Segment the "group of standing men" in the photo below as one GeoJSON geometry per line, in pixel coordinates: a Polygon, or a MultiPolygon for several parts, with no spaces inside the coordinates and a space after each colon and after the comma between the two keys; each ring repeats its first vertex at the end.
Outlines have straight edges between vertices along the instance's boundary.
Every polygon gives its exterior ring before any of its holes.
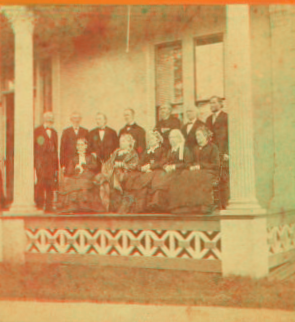
{"type": "MultiPolygon", "coordinates": [[[[97,168],[96,173],[100,172],[102,164],[109,159],[110,155],[119,147],[119,139],[122,134],[128,133],[132,135],[135,141],[135,149],[139,156],[145,151],[146,145],[145,130],[135,122],[135,113],[133,109],[125,109],[124,114],[126,124],[117,135],[116,131],[107,126],[107,117],[101,113],[96,114],[96,119],[97,127],[90,131],[80,126],[82,118],[80,114],[75,112],[71,116],[72,126],[63,130],[61,139],[60,154],[60,167],[63,173],[66,173],[68,164],[72,160],[76,153],[76,143],[79,138],[83,138],[87,139],[89,152],[95,155],[97,159],[97,168]]],[[[58,137],[57,132],[53,129],[54,117],[52,112],[46,112],[44,115],[44,124],[35,129],[34,136],[35,166],[36,182],[35,197],[36,205],[40,210],[45,207],[45,212],[51,212],[53,204],[53,193],[57,186],[59,165],[58,158],[58,137]]],[[[181,129],[184,137],[186,146],[191,149],[198,144],[195,135],[197,128],[205,124],[197,118],[195,109],[186,110],[188,121],[182,128],[180,120],[172,115],[172,109],[170,104],[166,104],[160,107],[159,114],[160,121],[156,125],[155,130],[159,131],[163,138],[163,146],[169,149],[169,132],[173,129],[181,129]]],[[[213,141],[218,146],[221,158],[226,164],[228,161],[228,127],[227,114],[222,111],[222,100],[218,97],[212,97],[210,100],[212,115],[207,118],[206,125],[213,133],[213,141]]],[[[224,185],[221,189],[221,199],[222,207],[225,208],[229,195],[228,180],[224,180],[224,185]]],[[[228,165],[223,168],[228,170],[228,165]]]]}

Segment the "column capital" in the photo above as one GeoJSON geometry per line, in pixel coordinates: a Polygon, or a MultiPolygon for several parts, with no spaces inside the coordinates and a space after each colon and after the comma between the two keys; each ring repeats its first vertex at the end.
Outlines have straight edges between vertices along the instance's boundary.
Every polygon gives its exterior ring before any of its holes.
{"type": "Polygon", "coordinates": [[[10,22],[15,35],[21,33],[26,32],[32,34],[33,32],[35,20],[33,11],[28,8],[29,7],[23,6],[3,6],[2,5],[1,10],[9,21],[10,22]]]}

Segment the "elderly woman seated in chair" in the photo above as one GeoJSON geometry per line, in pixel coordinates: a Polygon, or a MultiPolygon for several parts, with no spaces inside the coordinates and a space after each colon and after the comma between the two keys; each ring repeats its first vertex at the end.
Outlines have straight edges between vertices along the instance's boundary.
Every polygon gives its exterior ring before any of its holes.
{"type": "Polygon", "coordinates": [[[100,202],[96,195],[93,183],[94,173],[97,167],[97,163],[95,157],[88,153],[87,152],[87,140],[82,138],[77,140],[77,155],[71,160],[66,168],[64,176],[64,180],[62,180],[59,193],[60,201],[58,206],[62,212],[97,212],[102,210],[100,202]]]}
{"type": "Polygon", "coordinates": [[[198,128],[195,135],[198,145],[193,148],[193,159],[191,165],[189,166],[189,170],[184,171],[178,179],[178,186],[171,186],[172,194],[179,192],[179,204],[174,203],[177,207],[173,208],[174,212],[183,213],[210,213],[214,210],[213,202],[214,204],[213,195],[213,184],[216,180],[218,178],[220,166],[219,153],[217,146],[211,143],[212,132],[205,126],[203,126],[198,128]]]}
{"type": "Polygon", "coordinates": [[[122,201],[122,197],[124,192],[124,186],[129,173],[137,168],[139,160],[138,155],[134,149],[134,144],[135,142],[133,138],[130,134],[125,134],[120,137],[120,147],[114,151],[109,160],[105,162],[102,166],[102,172],[95,177],[94,182],[100,189],[100,195],[101,201],[104,207],[105,211],[112,211],[116,212],[120,206],[122,201]]]}
{"type": "Polygon", "coordinates": [[[155,212],[169,212],[181,202],[182,195],[181,188],[178,183],[181,173],[188,168],[192,161],[192,155],[189,149],[185,145],[185,140],[180,130],[174,128],[169,134],[169,142],[172,147],[168,151],[162,167],[164,171],[156,173],[152,180],[149,194],[148,211],[155,212]]]}
{"type": "Polygon", "coordinates": [[[125,200],[124,208],[121,207],[120,210],[122,212],[142,213],[147,211],[148,206],[147,201],[147,197],[151,182],[154,176],[159,172],[163,173],[163,166],[165,163],[167,151],[162,145],[163,139],[160,133],[156,131],[149,131],[147,134],[147,143],[148,147],[141,157],[136,171],[130,173],[128,177],[125,185],[125,189],[124,198],[127,199],[129,198],[129,207],[127,204],[127,200],[125,200]]]}

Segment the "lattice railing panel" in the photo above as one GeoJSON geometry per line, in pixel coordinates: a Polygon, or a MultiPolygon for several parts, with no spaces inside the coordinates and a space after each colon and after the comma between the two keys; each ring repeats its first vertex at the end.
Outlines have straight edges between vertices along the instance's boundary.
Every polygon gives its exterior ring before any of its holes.
{"type": "Polygon", "coordinates": [[[285,252],[291,250],[295,249],[295,223],[290,223],[292,224],[287,224],[279,226],[273,227],[268,228],[268,236],[269,254],[272,255],[285,252]]]}
{"type": "Polygon", "coordinates": [[[26,252],[31,253],[82,254],[124,256],[160,257],[173,258],[205,259],[212,260],[221,259],[221,233],[217,231],[210,231],[206,232],[200,231],[157,230],[129,230],[121,229],[117,230],[95,229],[49,229],[40,228],[36,229],[26,229],[26,233],[28,240],[26,252]]]}

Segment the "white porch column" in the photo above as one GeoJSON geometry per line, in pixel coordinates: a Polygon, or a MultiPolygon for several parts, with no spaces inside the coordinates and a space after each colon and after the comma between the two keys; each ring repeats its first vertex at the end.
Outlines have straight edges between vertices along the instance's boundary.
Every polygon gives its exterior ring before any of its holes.
{"type": "Polygon", "coordinates": [[[230,191],[231,195],[229,205],[227,209],[224,213],[229,214],[260,214],[266,212],[259,205],[256,198],[255,187],[254,158],[253,137],[252,92],[251,75],[250,28],[250,17],[248,5],[227,5],[227,24],[225,61],[225,84],[227,104],[229,109],[229,136],[230,170],[230,191]]]}
{"type": "Polygon", "coordinates": [[[14,200],[9,212],[12,214],[35,213],[37,211],[34,202],[34,151],[33,136],[34,124],[33,95],[33,26],[34,28],[33,14],[29,9],[23,6],[9,6],[4,8],[4,12],[12,24],[15,38],[15,111],[14,156],[14,200]]]}
{"type": "Polygon", "coordinates": [[[265,216],[260,216],[266,212],[259,205],[256,198],[255,188],[253,133],[252,98],[250,42],[250,14],[248,5],[227,5],[226,10],[227,15],[226,54],[225,78],[226,82],[226,97],[229,110],[229,143],[230,165],[230,190],[231,196],[228,208],[220,213],[224,215],[231,215],[221,218],[222,249],[222,271],[224,276],[233,274],[258,278],[266,276],[269,268],[268,263],[267,229],[265,216]]]}

